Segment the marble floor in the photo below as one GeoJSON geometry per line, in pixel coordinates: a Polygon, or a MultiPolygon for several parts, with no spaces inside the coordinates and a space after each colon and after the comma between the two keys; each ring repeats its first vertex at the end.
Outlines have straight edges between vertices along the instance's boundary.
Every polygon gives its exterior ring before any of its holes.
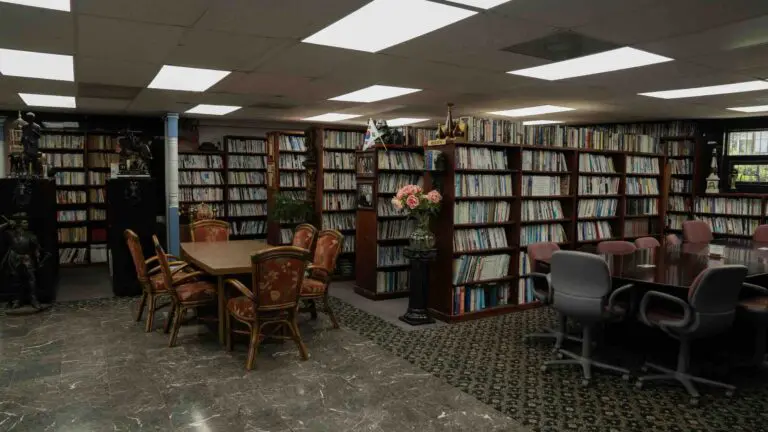
{"type": "Polygon", "coordinates": [[[333,331],[324,316],[317,322],[304,321],[300,326],[311,356],[307,362],[300,361],[294,344],[267,344],[259,354],[255,371],[245,372],[245,346],[240,344],[232,354],[223,351],[207,327],[192,324],[183,328],[179,347],[167,348],[167,337],[159,330],[144,334],[143,326],[131,320],[132,299],[105,299],[61,304],[41,315],[25,317],[0,316],[0,431],[261,431],[285,432],[290,431],[523,431],[528,430],[492,408],[346,328],[333,331]]]}

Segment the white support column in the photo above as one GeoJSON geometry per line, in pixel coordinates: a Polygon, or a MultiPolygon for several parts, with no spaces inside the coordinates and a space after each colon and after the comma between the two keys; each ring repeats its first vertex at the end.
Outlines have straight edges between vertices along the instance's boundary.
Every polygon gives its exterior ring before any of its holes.
{"type": "Polygon", "coordinates": [[[166,216],[167,244],[168,251],[172,254],[178,256],[180,243],[179,214],[178,179],[178,124],[179,114],[175,113],[168,113],[165,118],[165,157],[166,201],[167,205],[166,216]]]}
{"type": "Polygon", "coordinates": [[[8,168],[8,153],[7,153],[5,125],[7,118],[3,116],[0,116],[0,178],[4,178],[8,176],[7,170],[8,168]]]}

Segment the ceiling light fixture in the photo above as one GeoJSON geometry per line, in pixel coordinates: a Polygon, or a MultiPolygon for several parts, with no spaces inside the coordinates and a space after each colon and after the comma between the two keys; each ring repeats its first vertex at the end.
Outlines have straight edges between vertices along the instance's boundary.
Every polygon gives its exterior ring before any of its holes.
{"type": "Polygon", "coordinates": [[[70,12],[71,10],[70,0],[0,0],[0,3],[7,3],[20,5],[48,9],[70,12]]]}
{"type": "Polygon", "coordinates": [[[361,117],[361,115],[355,114],[328,113],[302,119],[303,121],[334,122],[346,120],[354,118],[361,117]]]}
{"type": "Polygon", "coordinates": [[[511,0],[447,0],[448,2],[466,5],[483,9],[489,9],[501,4],[502,4],[507,2],[511,0]]]}
{"type": "Polygon", "coordinates": [[[747,113],[751,113],[762,112],[768,111],[768,105],[761,105],[757,106],[748,106],[740,107],[726,108],[729,110],[747,113]]]}
{"type": "Polygon", "coordinates": [[[220,116],[228,114],[242,108],[241,106],[214,105],[204,104],[198,104],[198,105],[186,111],[187,114],[196,114],[215,115],[220,116]]]}
{"type": "Polygon", "coordinates": [[[555,120],[534,120],[530,121],[524,121],[522,124],[525,126],[546,125],[556,124],[560,124],[564,123],[563,121],[555,120]]]}
{"type": "Polygon", "coordinates": [[[430,120],[427,118],[395,118],[397,119],[388,120],[386,121],[388,126],[392,127],[403,126],[424,122],[430,120]]]}
{"type": "Polygon", "coordinates": [[[595,54],[575,58],[545,65],[507,72],[511,74],[553,81],[570,78],[640,67],[674,60],[673,59],[633,48],[624,47],[595,54]]]}
{"type": "Polygon", "coordinates": [[[36,107],[70,108],[76,108],[76,102],[75,97],[68,96],[48,95],[40,94],[18,93],[19,97],[23,100],[26,105],[36,107]]]}
{"type": "Polygon", "coordinates": [[[69,55],[63,55],[5,49],[0,48],[0,74],[7,76],[55,80],[62,81],[74,81],[74,76],[73,57],[69,55]]]}
{"type": "Polygon", "coordinates": [[[639,93],[639,95],[664,99],[673,99],[695,97],[736,93],[764,90],[768,90],[768,81],[756,80],[751,81],[720,85],[672,90],[642,93],[639,93]]]}
{"type": "Polygon", "coordinates": [[[147,88],[157,89],[187,91],[200,92],[206,91],[232,72],[217,70],[164,65],[147,88]]]}
{"type": "Polygon", "coordinates": [[[302,42],[374,53],[431,32],[459,21],[476,14],[477,12],[424,0],[374,0],[364,6],[303,40],[302,42]],[[397,27],[383,25],[372,25],[372,23],[390,23],[396,21],[397,27]]]}
{"type": "Polygon", "coordinates": [[[391,86],[377,85],[373,85],[353,92],[329,99],[329,100],[368,103],[396,97],[421,91],[421,89],[417,89],[391,86]]]}
{"type": "Polygon", "coordinates": [[[491,112],[489,114],[511,117],[521,117],[554,113],[570,111],[575,110],[572,108],[549,105],[541,105],[543,106],[538,106],[491,112]]]}

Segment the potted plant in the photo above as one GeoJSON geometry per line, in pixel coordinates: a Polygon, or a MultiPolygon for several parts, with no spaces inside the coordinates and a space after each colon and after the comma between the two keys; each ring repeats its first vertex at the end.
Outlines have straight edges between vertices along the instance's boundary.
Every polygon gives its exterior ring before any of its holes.
{"type": "Polygon", "coordinates": [[[399,189],[396,195],[391,202],[398,210],[402,210],[409,216],[413,217],[416,221],[416,227],[409,237],[410,247],[418,250],[433,249],[435,242],[435,237],[429,228],[430,218],[439,212],[442,196],[436,189],[425,193],[421,186],[413,185],[405,185],[399,189]]]}
{"type": "Polygon", "coordinates": [[[275,196],[275,205],[273,211],[270,212],[269,216],[273,221],[294,222],[309,222],[312,215],[312,206],[305,200],[301,199],[297,199],[295,195],[283,193],[280,193],[275,196]]]}

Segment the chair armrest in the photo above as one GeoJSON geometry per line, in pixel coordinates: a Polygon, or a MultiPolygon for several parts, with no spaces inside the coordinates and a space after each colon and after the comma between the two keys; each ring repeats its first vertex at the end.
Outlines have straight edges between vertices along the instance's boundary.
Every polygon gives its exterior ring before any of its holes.
{"type": "Polygon", "coordinates": [[[179,278],[172,281],[173,286],[175,286],[182,285],[191,281],[191,280],[201,276],[205,276],[207,274],[206,273],[199,271],[194,271],[196,272],[189,273],[179,278]]]}
{"type": "MultiPolygon", "coordinates": [[[[331,273],[326,269],[322,267],[313,265],[311,265],[306,268],[307,273],[311,276],[313,272],[319,272],[323,282],[327,282],[330,278],[331,277],[331,273]]],[[[318,278],[314,278],[312,279],[316,279],[318,278]]]]}
{"type": "Polygon", "coordinates": [[[234,279],[226,279],[225,282],[225,286],[230,285],[234,287],[244,295],[255,302],[256,298],[254,293],[246,287],[239,281],[234,279]]]}
{"type": "MultiPolygon", "coordinates": [[[[173,261],[169,262],[169,267],[177,267],[175,268],[171,268],[171,273],[172,275],[188,267],[190,265],[183,261],[173,261]]],[[[156,266],[148,271],[148,275],[153,275],[161,270],[161,266],[156,266]]]]}
{"type": "Polygon", "coordinates": [[[754,284],[743,282],[742,287],[747,289],[750,293],[751,294],[764,296],[768,296],[768,288],[754,284]]]}
{"type": "Polygon", "coordinates": [[[690,307],[688,303],[677,297],[664,293],[656,291],[649,291],[642,298],[639,311],[641,320],[648,326],[654,326],[654,324],[649,321],[646,314],[649,302],[654,297],[674,303],[682,308],[684,315],[682,320],[665,320],[659,321],[658,325],[662,327],[681,328],[688,326],[690,323],[692,315],[690,307]]]}
{"type": "Polygon", "coordinates": [[[158,260],[157,256],[154,256],[150,258],[145,260],[145,265],[147,265],[147,266],[157,261],[158,260]]]}
{"type": "Polygon", "coordinates": [[[617,299],[619,295],[623,294],[625,292],[630,291],[634,288],[634,284],[627,284],[618,288],[611,293],[608,299],[608,306],[611,307],[615,305],[616,299],[617,299]]]}

